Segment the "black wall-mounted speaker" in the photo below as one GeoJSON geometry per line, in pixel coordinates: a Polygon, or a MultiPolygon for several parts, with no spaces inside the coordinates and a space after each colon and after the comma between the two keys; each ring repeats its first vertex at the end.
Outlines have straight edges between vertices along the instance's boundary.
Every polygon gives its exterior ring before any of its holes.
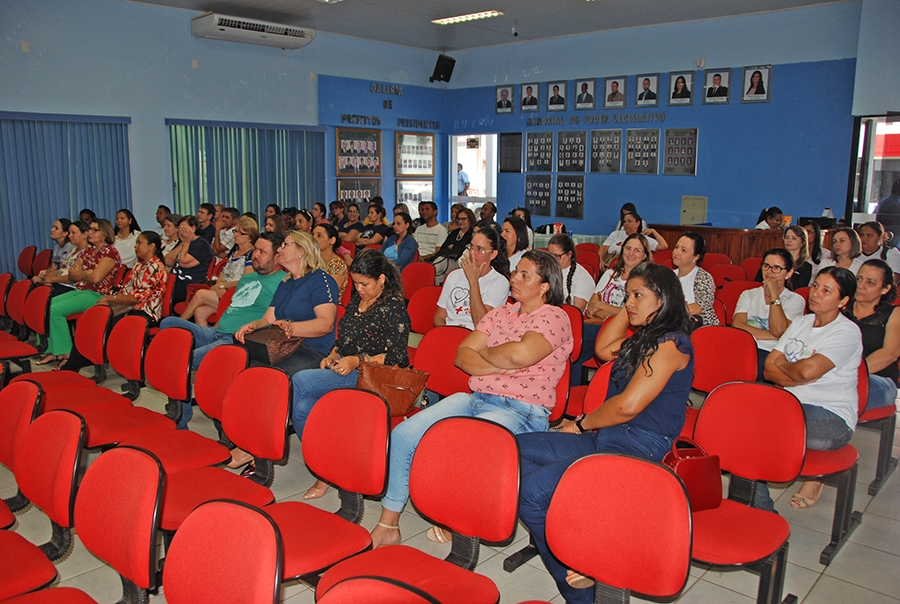
{"type": "Polygon", "coordinates": [[[432,82],[449,82],[456,62],[453,58],[443,54],[439,54],[434,71],[434,72],[429,81],[432,82]]]}

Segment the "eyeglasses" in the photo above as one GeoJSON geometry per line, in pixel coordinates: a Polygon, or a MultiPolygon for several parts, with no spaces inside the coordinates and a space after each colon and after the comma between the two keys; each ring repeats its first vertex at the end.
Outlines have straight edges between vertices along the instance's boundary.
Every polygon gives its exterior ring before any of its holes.
{"type": "Polygon", "coordinates": [[[466,250],[470,250],[482,255],[491,253],[493,250],[484,248],[477,246],[472,245],[471,243],[466,246],[466,250]]]}
{"type": "Polygon", "coordinates": [[[550,253],[558,259],[558,260],[567,255],[568,253],[566,252],[558,254],[552,252],[548,252],[550,253]]]}
{"type": "Polygon", "coordinates": [[[777,275],[786,269],[785,267],[776,265],[771,265],[767,263],[763,263],[760,268],[764,271],[770,271],[777,275]]]}

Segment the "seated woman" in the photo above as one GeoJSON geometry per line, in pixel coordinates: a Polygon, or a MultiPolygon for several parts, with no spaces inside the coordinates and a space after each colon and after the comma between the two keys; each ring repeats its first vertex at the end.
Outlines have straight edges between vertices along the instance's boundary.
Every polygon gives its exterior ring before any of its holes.
{"type": "Polygon", "coordinates": [[[171,255],[171,262],[168,261],[170,255],[181,243],[179,237],[178,224],[183,216],[173,213],[166,216],[162,226],[164,234],[162,238],[162,254],[168,271],[174,264],[175,253],[171,255]]]}
{"type": "Polygon", "coordinates": [[[869,375],[869,392],[866,410],[895,404],[898,380],[900,376],[897,361],[900,356],[900,309],[892,304],[897,296],[897,289],[893,282],[892,270],[883,260],[867,260],[857,272],[857,288],[850,316],[857,324],[862,334],[863,355],[866,359],[869,375]]]}
{"type": "Polygon", "coordinates": [[[210,244],[204,239],[200,237],[201,228],[195,215],[183,216],[178,225],[181,245],[172,251],[166,258],[166,264],[172,266],[172,272],[176,277],[171,303],[173,307],[186,299],[188,285],[203,283],[206,279],[210,264],[215,260],[210,244]]]}
{"type": "Polygon", "coordinates": [[[462,208],[458,211],[456,220],[457,228],[448,234],[444,241],[431,258],[431,263],[435,265],[435,285],[441,285],[449,272],[458,267],[458,260],[471,242],[476,221],[473,212],[467,208],[462,208]]]}
{"type": "Polygon", "coordinates": [[[120,209],[116,214],[115,220],[116,234],[116,239],[114,244],[119,252],[122,264],[131,269],[137,261],[137,257],[135,253],[135,248],[137,237],[141,231],[137,221],[132,212],[127,209],[120,209]]]}
{"type": "Polygon", "coordinates": [[[338,300],[342,300],[348,279],[348,266],[344,259],[339,256],[340,242],[338,231],[332,224],[323,223],[316,226],[313,231],[313,236],[318,244],[321,256],[325,266],[325,271],[334,278],[339,290],[338,300]]]}
{"type": "Polygon", "coordinates": [[[381,245],[385,240],[390,227],[384,224],[385,210],[382,205],[370,204],[368,210],[367,215],[370,222],[360,234],[356,242],[358,251],[366,246],[374,244],[381,245]]]}
{"type": "Polygon", "coordinates": [[[506,245],[506,250],[509,261],[510,272],[514,271],[520,259],[528,249],[528,245],[527,228],[523,220],[513,216],[505,218],[501,228],[500,234],[506,245]]]}
{"type": "Polygon", "coordinates": [[[264,232],[270,232],[279,234],[283,236],[286,234],[286,230],[284,220],[280,214],[275,214],[265,218],[264,232]]]}
{"type": "Polygon", "coordinates": [[[647,238],[650,251],[664,250],[669,248],[667,242],[655,229],[642,227],[643,222],[640,216],[635,212],[626,212],[622,220],[622,228],[611,233],[604,242],[598,253],[600,258],[601,270],[614,263],[616,256],[619,255],[626,239],[635,234],[642,234],[647,238]]]}
{"type": "Polygon", "coordinates": [[[563,273],[564,289],[564,302],[573,305],[583,312],[586,310],[588,302],[591,298],[593,290],[596,285],[590,273],[582,266],[576,262],[577,255],[574,242],[568,234],[559,233],[552,236],[548,244],[548,251],[557,258],[563,273]]]}
{"type": "Polygon", "coordinates": [[[49,311],[48,354],[35,363],[39,365],[67,358],[71,350],[73,343],[67,320],[68,316],[87,310],[110,292],[111,288],[115,285],[116,273],[121,265],[118,252],[114,246],[115,234],[111,223],[104,219],[97,219],[91,223],[88,238],[89,245],[82,250],[68,271],[67,278],[75,286],[74,290],[52,298],[49,311]]]}
{"type": "Polygon", "coordinates": [[[381,251],[389,259],[396,264],[401,271],[414,260],[418,249],[418,244],[413,236],[414,230],[411,216],[407,213],[402,211],[394,214],[393,233],[381,246],[381,251]]]}
{"type": "Polygon", "coordinates": [[[610,322],[596,342],[596,355],[604,361],[614,360],[605,402],[595,410],[572,421],[564,420],[558,433],[545,432],[519,435],[521,463],[520,519],[529,529],[543,561],[567,602],[593,602],[593,590],[587,588],[591,583],[583,577],[566,570],[547,548],[545,533],[545,519],[552,495],[563,473],[577,459],[598,452],[620,453],[660,462],[682,429],[693,375],[693,352],[690,339],[691,324],[679,280],[669,268],[643,263],[632,271],[626,286],[627,298],[625,305],[610,322]],[[635,335],[626,339],[628,326],[635,328],[635,335]]]}
{"type": "Polygon", "coordinates": [[[509,215],[517,217],[524,221],[528,234],[528,249],[533,249],[534,245],[534,233],[532,224],[530,211],[524,207],[518,207],[513,209],[513,211],[509,215]]]}
{"type": "Polygon", "coordinates": [[[883,260],[893,269],[895,285],[900,281],[900,250],[884,243],[886,234],[883,225],[877,221],[869,221],[858,227],[861,246],[860,260],[879,259],[883,260]]]}
{"type": "Polygon", "coordinates": [[[672,258],[674,269],[681,283],[685,297],[689,314],[696,325],[720,325],[714,309],[715,284],[711,275],[700,267],[706,252],[706,246],[705,239],[699,234],[692,232],[686,232],[681,236],[673,249],[672,258]]]}
{"type": "MultiPolygon", "coordinates": [[[[446,223],[442,224],[447,228],[448,232],[455,230],[459,228],[457,221],[458,215],[461,210],[466,209],[466,205],[458,202],[451,205],[450,210],[450,220],[446,223]]],[[[474,221],[472,222],[473,226],[474,226],[474,221]]]]}
{"type": "Polygon", "coordinates": [[[69,228],[72,223],[67,218],[60,218],[52,224],[50,232],[51,239],[55,242],[51,252],[51,268],[60,269],[65,257],[75,248],[74,244],[69,240],[69,228]]]}
{"type": "Polygon", "coordinates": [[[790,279],[791,289],[795,291],[800,288],[809,286],[812,281],[813,271],[813,264],[809,262],[808,245],[808,236],[806,230],[796,225],[791,225],[785,230],[783,238],[784,244],[784,248],[791,254],[793,262],[793,273],[790,279]]]}
{"type": "MultiPolygon", "coordinates": [[[[54,266],[40,272],[31,279],[35,285],[51,285],[51,298],[73,290],[74,285],[68,280],[68,271],[80,254],[88,245],[87,235],[90,227],[84,221],[78,220],[73,223],[69,223],[67,230],[67,241],[64,247],[69,247],[69,251],[61,258],[58,264],[54,260],[54,266]]],[[[61,226],[69,222],[66,218],[58,221],[61,226]]]]}
{"type": "Polygon", "coordinates": [[[806,303],[803,297],[786,288],[785,284],[793,272],[793,260],[791,254],[783,248],[772,248],[764,254],[760,270],[764,277],[762,287],[743,291],[738,300],[732,320],[732,326],[750,333],[756,341],[758,352],[758,364],[757,381],[763,381],[763,370],[766,359],[790,324],[804,314],[806,303]]]}
{"type": "MultiPolygon", "coordinates": [[[[350,267],[350,273],[354,288],[346,311],[338,326],[337,339],[327,356],[320,361],[318,368],[299,372],[292,377],[293,397],[292,420],[294,430],[301,442],[306,420],[311,409],[321,396],[335,389],[356,387],[357,367],[362,360],[375,363],[405,367],[409,364],[407,349],[410,320],[405,305],[400,274],[396,267],[380,251],[365,249],[357,255],[350,267]]],[[[323,496],[328,485],[319,481],[308,490],[303,498],[311,499],[323,496]]]]}
{"type": "Polygon", "coordinates": [[[315,202],[310,212],[313,218],[313,228],[320,224],[327,223],[327,208],[323,202],[315,202]]]}
{"type": "Polygon", "coordinates": [[[347,217],[345,221],[338,229],[340,237],[342,242],[355,243],[359,238],[361,234],[365,229],[364,225],[360,220],[360,211],[357,203],[353,202],[347,206],[347,217]]]}
{"type": "Polygon", "coordinates": [[[217,310],[219,301],[228,290],[235,288],[242,275],[253,272],[252,257],[254,246],[259,236],[256,222],[248,217],[241,217],[234,232],[235,244],[226,257],[226,263],[219,278],[210,289],[202,289],[196,292],[187,305],[180,318],[187,320],[193,317],[196,324],[202,326],[208,326],[208,320],[217,310]]]}
{"type": "Polygon", "coordinates": [[[864,260],[860,258],[861,250],[861,243],[860,238],[856,231],[847,227],[842,227],[835,230],[832,236],[831,247],[831,258],[823,259],[820,269],[830,265],[848,269],[856,275],[864,260]]]}
{"type": "MultiPolygon", "coordinates": [[[[787,329],[765,361],[765,378],[793,393],[803,406],[807,431],[807,448],[814,450],[837,450],[849,442],[856,426],[858,407],[857,377],[863,349],[860,329],[842,313],[852,301],[856,291],[856,278],[849,270],[836,267],[825,267],[817,276],[811,287],[809,303],[811,313],[795,320],[787,329]]],[[[795,508],[812,507],[821,494],[824,483],[817,481],[805,481],[797,493],[791,497],[790,505],[795,508]]],[[[766,484],[758,485],[755,508],[774,509],[766,484]]]]}
{"type": "Polygon", "coordinates": [[[758,223],[754,229],[760,230],[779,229],[783,227],[783,213],[781,209],[776,206],[771,206],[762,210],[758,218],[758,223]]]}
{"type": "MultiPolygon", "coordinates": [[[[399,519],[409,497],[409,473],[413,455],[424,433],[439,420],[457,416],[482,417],[503,425],[514,433],[546,431],[551,410],[556,403],[556,387],[565,369],[566,361],[574,345],[568,316],[559,306],[563,301],[562,275],[557,260],[547,252],[534,250],[524,254],[510,280],[512,295],[516,302],[498,307],[487,314],[461,344],[456,355],[456,365],[471,376],[469,385],[473,393],[456,393],[408,418],[393,430],[391,440],[389,482],[382,504],[381,518],[372,533],[373,548],[400,542],[399,519]]],[[[437,541],[447,539],[440,530],[435,529],[437,541]]]]}
{"type": "Polygon", "coordinates": [[[449,325],[461,326],[471,330],[493,308],[506,304],[509,294],[509,266],[505,253],[505,246],[494,228],[478,228],[472,237],[472,242],[460,259],[461,268],[453,271],[445,279],[434,317],[434,326],[449,325]]]}
{"type": "MultiPolygon", "coordinates": [[[[293,230],[294,231],[305,232],[311,235],[314,222],[314,220],[311,213],[304,208],[299,210],[293,209],[292,217],[290,218],[283,213],[283,217],[286,228],[286,233],[293,230]]],[[[284,211],[291,210],[289,208],[284,211]]]]}
{"type": "Polygon", "coordinates": [[[813,280],[819,271],[826,266],[832,265],[831,260],[832,254],[830,250],[823,248],[822,244],[823,238],[822,230],[818,223],[814,222],[808,222],[802,226],[807,233],[809,262],[813,265],[812,278],[813,280]]]}
{"type": "MultiPolygon", "coordinates": [[[[167,275],[161,251],[161,239],[155,231],[144,231],[136,239],[135,250],[137,261],[134,266],[129,279],[119,293],[106,295],[98,300],[97,305],[107,305],[113,307],[113,324],[130,312],[140,312],[147,316],[152,325],[161,319],[163,298],[165,291],[167,275]]],[[[73,346],[69,358],[58,366],[58,369],[77,371],[91,363],[73,346]]]]}

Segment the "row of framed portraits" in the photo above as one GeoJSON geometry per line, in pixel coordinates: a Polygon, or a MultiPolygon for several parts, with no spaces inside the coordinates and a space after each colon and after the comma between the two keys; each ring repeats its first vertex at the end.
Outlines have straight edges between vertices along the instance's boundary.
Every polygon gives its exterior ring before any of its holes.
{"type": "Polygon", "coordinates": [[[693,104],[695,97],[699,96],[704,104],[730,104],[734,85],[738,85],[738,95],[742,103],[768,102],[770,98],[772,65],[743,66],[741,80],[736,83],[732,81],[733,72],[732,68],[706,69],[702,75],[702,80],[697,80],[698,72],[692,71],[668,72],[668,82],[663,82],[659,73],[639,74],[635,77],[636,89],[630,94],[628,90],[629,76],[615,76],[603,78],[576,79],[571,94],[568,89],[569,81],[552,81],[544,83],[526,83],[518,85],[518,96],[516,96],[516,85],[497,85],[495,95],[495,111],[499,114],[513,113],[517,107],[523,113],[540,111],[542,107],[547,111],[596,110],[599,104],[603,109],[650,108],[659,107],[661,97],[665,98],[668,106],[688,106],[693,104]],[[630,96],[632,105],[627,104],[630,96]],[[597,102],[598,93],[601,103],[597,102]],[[542,105],[541,95],[545,100],[542,105]]]}
{"type": "MultiPolygon", "coordinates": [[[[336,128],[336,170],[338,177],[382,176],[381,130],[336,128]]],[[[394,175],[399,176],[434,177],[434,134],[409,132],[395,132],[395,155],[396,161],[394,175]]]]}
{"type": "MultiPolygon", "coordinates": [[[[338,178],[337,183],[337,198],[348,203],[353,202],[368,204],[371,199],[381,195],[381,179],[338,178]]],[[[396,203],[417,204],[424,201],[434,201],[434,180],[397,179],[396,184],[396,203]]]]}

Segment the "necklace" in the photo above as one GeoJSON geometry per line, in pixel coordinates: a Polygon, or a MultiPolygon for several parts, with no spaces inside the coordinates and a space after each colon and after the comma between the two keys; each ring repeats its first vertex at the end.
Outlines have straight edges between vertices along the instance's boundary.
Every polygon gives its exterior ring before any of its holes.
{"type": "Polygon", "coordinates": [[[456,240],[457,242],[461,240],[462,239],[464,235],[464,231],[461,229],[457,229],[458,232],[456,236],[456,240]]]}

